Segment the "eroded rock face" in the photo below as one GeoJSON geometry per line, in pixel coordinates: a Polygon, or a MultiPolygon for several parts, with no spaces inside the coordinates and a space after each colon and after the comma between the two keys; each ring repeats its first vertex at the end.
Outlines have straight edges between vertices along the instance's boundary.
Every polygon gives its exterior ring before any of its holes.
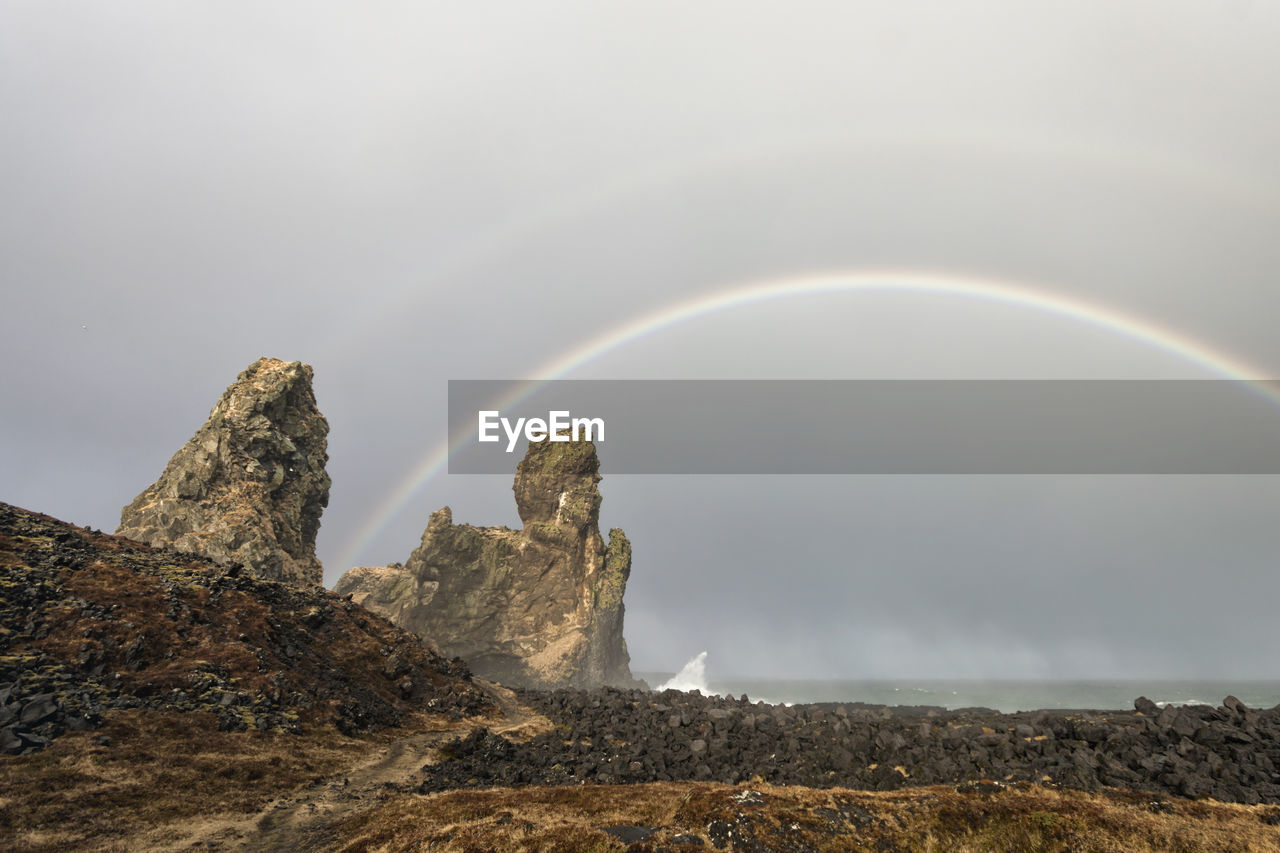
{"type": "Polygon", "coordinates": [[[318,410],[312,388],[312,367],[263,357],[238,376],[211,411],[209,419],[171,459],[159,479],[124,508],[117,533],[153,546],[170,546],[217,561],[245,564],[257,577],[305,586],[321,584],[323,571],[315,553],[315,541],[331,484],[325,470],[328,423],[318,410]]]}
{"type": "Polygon", "coordinates": [[[630,685],[629,657],[623,637],[623,595],[630,571],[631,547],[623,531],[611,529],[607,545],[599,531],[598,458],[591,442],[543,442],[533,443],[519,466],[513,487],[523,530],[454,524],[448,506],[433,514],[420,544],[404,566],[353,569],[341,578],[334,589],[438,645],[445,654],[462,656],[477,675],[511,685],[544,687],[567,686],[630,685]]]}

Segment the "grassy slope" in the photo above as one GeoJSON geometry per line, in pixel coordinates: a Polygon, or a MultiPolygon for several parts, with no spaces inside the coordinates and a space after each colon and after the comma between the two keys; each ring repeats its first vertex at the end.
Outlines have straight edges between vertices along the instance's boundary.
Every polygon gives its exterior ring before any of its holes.
{"type": "Polygon", "coordinates": [[[455,726],[461,718],[494,710],[490,699],[470,681],[461,662],[444,660],[417,637],[339,597],[318,588],[301,590],[248,577],[230,568],[71,525],[0,503],[0,675],[11,711],[37,695],[55,696],[62,716],[37,730],[53,744],[25,755],[0,756],[0,848],[63,849],[110,845],[166,822],[222,812],[255,813],[275,797],[338,772],[390,738],[455,726]]]}
{"type": "Polygon", "coordinates": [[[882,793],[767,786],[730,786],[696,783],[659,783],[650,785],[471,790],[391,799],[342,822],[333,829],[331,849],[347,851],[592,851],[682,849],[818,851],[1095,851],[1280,851],[1280,817],[1280,808],[1160,799],[1123,792],[1094,794],[1026,785],[994,792],[936,787],[882,793]],[[647,841],[629,848],[601,828],[618,825],[660,827],[647,841]],[[681,833],[701,837],[705,846],[681,845],[672,840],[681,833]]]}

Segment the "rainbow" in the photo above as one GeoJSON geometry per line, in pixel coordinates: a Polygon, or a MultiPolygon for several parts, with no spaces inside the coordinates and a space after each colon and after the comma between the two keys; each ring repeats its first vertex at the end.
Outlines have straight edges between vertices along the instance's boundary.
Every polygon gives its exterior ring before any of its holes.
{"type": "MultiPolygon", "coordinates": [[[[494,405],[499,409],[518,403],[546,382],[562,378],[601,355],[655,333],[719,312],[795,297],[881,292],[962,298],[1032,310],[1114,334],[1168,354],[1213,375],[1242,382],[1255,382],[1267,378],[1262,370],[1178,330],[1158,324],[1110,306],[1027,285],[994,279],[927,271],[871,270],[824,273],[746,283],[673,303],[615,327],[554,358],[535,369],[526,389],[494,405]]],[[[450,455],[466,440],[465,436],[433,446],[371,513],[339,559],[344,570],[425,483],[445,469],[450,455]]],[[[1275,392],[1259,385],[1269,396],[1275,392]]]]}

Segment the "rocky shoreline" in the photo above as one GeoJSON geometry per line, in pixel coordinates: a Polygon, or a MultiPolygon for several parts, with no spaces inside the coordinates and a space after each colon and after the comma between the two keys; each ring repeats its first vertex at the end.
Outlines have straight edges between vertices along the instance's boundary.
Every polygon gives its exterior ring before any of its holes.
{"type": "Polygon", "coordinates": [[[447,746],[439,763],[424,768],[420,793],[464,787],[699,781],[891,790],[912,786],[950,784],[993,789],[1020,781],[1089,791],[1107,787],[1248,804],[1280,802],[1280,708],[1253,711],[1229,696],[1221,706],[1158,707],[1142,698],[1133,711],[1046,711],[1005,714],[985,709],[897,708],[831,703],[786,707],[702,694],[605,688],[591,691],[520,691],[520,701],[548,716],[555,728],[521,744],[479,728],[447,746]]]}

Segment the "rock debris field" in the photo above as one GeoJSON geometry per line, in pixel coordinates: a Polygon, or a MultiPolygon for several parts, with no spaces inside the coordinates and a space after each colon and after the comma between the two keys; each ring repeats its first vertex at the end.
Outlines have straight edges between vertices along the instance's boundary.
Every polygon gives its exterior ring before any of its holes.
{"type": "Polygon", "coordinates": [[[701,780],[889,790],[918,785],[954,784],[992,788],[1023,781],[1088,790],[1109,786],[1242,803],[1280,803],[1280,708],[1252,711],[1231,696],[1220,706],[1159,707],[1140,697],[1133,711],[1049,711],[1002,714],[987,709],[889,708],[856,704],[823,704],[787,707],[698,694],[605,688],[593,691],[523,691],[520,700],[550,717],[555,728],[524,743],[512,742],[481,728],[445,747],[442,761],[425,769],[420,792],[466,787],[701,780]]]}

